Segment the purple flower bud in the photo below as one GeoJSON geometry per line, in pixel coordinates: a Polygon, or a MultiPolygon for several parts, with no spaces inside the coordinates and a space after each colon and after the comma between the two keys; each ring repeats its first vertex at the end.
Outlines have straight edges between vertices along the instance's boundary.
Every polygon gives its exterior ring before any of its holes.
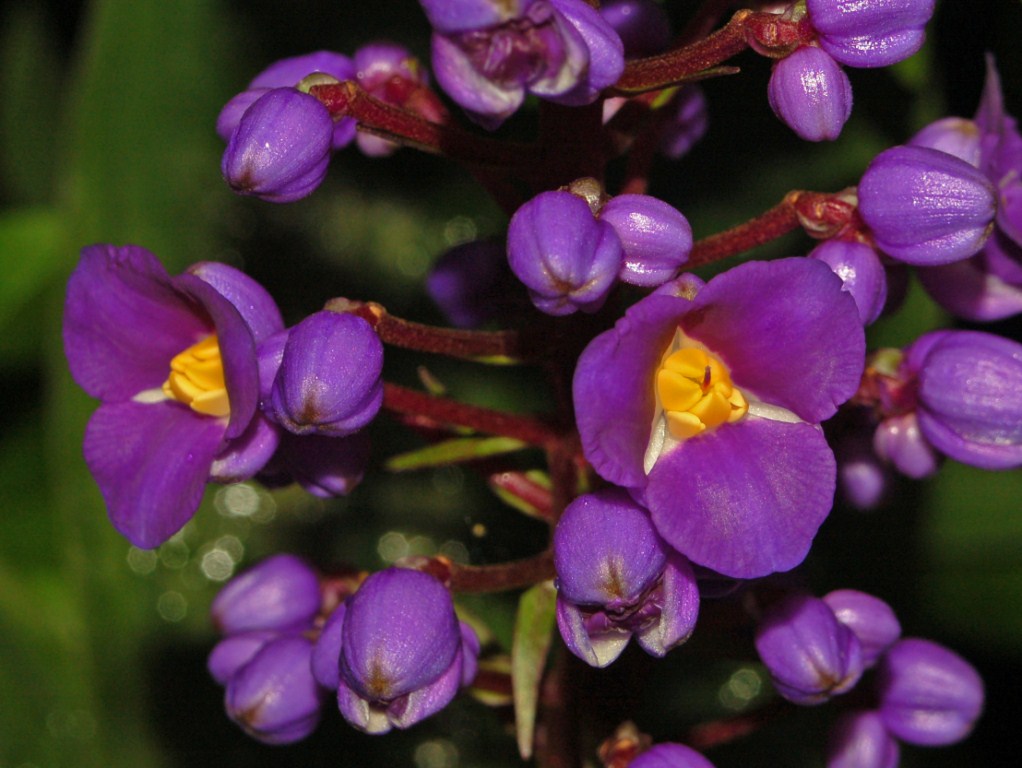
{"type": "Polygon", "coordinates": [[[879,668],[880,672],[878,683],[881,716],[887,729],[902,741],[921,746],[941,746],[958,742],[970,733],[983,708],[984,694],[982,679],[971,665],[952,651],[931,641],[908,637],[896,643],[886,654],[879,668]]]}
{"type": "Polygon", "coordinates": [[[803,46],[774,64],[768,86],[768,100],[775,114],[801,138],[810,141],[834,140],[838,138],[844,125],[851,113],[852,103],[851,83],[841,67],[824,50],[811,46],[803,46]]]}
{"type": "Polygon", "coordinates": [[[669,159],[677,159],[685,154],[705,135],[708,128],[708,110],[703,90],[698,85],[688,84],[681,89],[675,99],[674,116],[663,130],[661,140],[661,150],[669,159]]]}
{"type": "Polygon", "coordinates": [[[864,325],[872,324],[882,313],[887,297],[887,281],[884,267],[874,250],[863,243],[837,240],[828,240],[815,247],[808,257],[819,259],[825,263],[842,279],[843,289],[852,295],[864,325]]]}
{"type": "Polygon", "coordinates": [[[623,257],[621,242],[611,225],[595,218],[585,200],[567,191],[551,191],[542,193],[526,203],[513,215],[508,228],[508,260],[512,271],[528,287],[534,305],[543,312],[553,315],[566,315],[580,310],[594,312],[602,306],[620,271],[623,257]]]}
{"type": "Polygon", "coordinates": [[[332,437],[314,434],[299,436],[286,432],[282,434],[280,446],[271,463],[258,478],[266,484],[275,488],[295,481],[313,495],[323,498],[347,495],[361,482],[368,464],[371,446],[369,437],[364,430],[344,437],[332,437]]]}
{"type": "Polygon", "coordinates": [[[830,592],[822,598],[834,613],[838,621],[853,631],[861,643],[863,666],[868,669],[873,666],[885,651],[901,636],[901,626],[894,612],[888,604],[874,596],[853,589],[844,589],[830,592]]]}
{"type": "Polygon", "coordinates": [[[605,667],[617,658],[633,635],[647,653],[660,657],[690,637],[698,614],[699,596],[694,576],[686,560],[665,545],[655,531],[647,513],[623,490],[613,489],[580,496],[567,507],[554,533],[554,556],[558,590],[556,619],[568,649],[592,666],[605,667]]]}
{"type": "Polygon", "coordinates": [[[844,713],[835,724],[830,734],[827,752],[827,768],[897,768],[899,763],[900,749],[898,743],[886,729],[879,713],[871,711],[857,711],[844,713]]]}
{"type": "Polygon", "coordinates": [[[622,281],[645,287],[656,287],[671,279],[687,260],[692,246],[692,231],[687,219],[676,209],[661,200],[648,195],[626,194],[611,199],[600,211],[600,219],[613,227],[622,244],[624,257],[619,276],[622,281]]]}
{"type": "Polygon", "coordinates": [[[917,132],[908,142],[908,146],[926,147],[947,153],[959,158],[975,167],[980,167],[981,157],[981,133],[977,124],[971,120],[955,117],[948,117],[936,121],[917,132]]]}
{"type": "Polygon", "coordinates": [[[233,675],[227,683],[225,702],[228,715],[250,735],[259,740],[271,744],[292,743],[308,736],[319,722],[324,693],[313,678],[310,667],[312,643],[299,635],[288,635],[269,642],[255,654],[253,658],[233,675]]]}
{"type": "Polygon", "coordinates": [[[507,268],[505,249],[499,243],[491,241],[472,241],[455,247],[444,253],[433,266],[427,278],[426,288],[431,298],[452,325],[462,328],[475,328],[499,316],[509,303],[508,290],[514,283],[507,268]]]}
{"type": "Polygon", "coordinates": [[[341,629],[338,700],[341,713],[354,727],[369,733],[385,733],[393,727],[406,728],[435,713],[447,705],[463,682],[464,654],[476,650],[463,641],[462,629],[455,616],[450,595],[440,582],[425,573],[404,569],[393,568],[371,575],[347,602],[341,629]]]}
{"type": "Polygon", "coordinates": [[[269,415],[290,432],[300,435],[317,434],[336,437],[347,435],[365,426],[374,418],[382,404],[383,388],[380,378],[383,361],[383,347],[376,333],[365,320],[350,314],[322,311],[311,315],[291,329],[272,389],[268,410],[269,415]]]}
{"type": "Polygon", "coordinates": [[[339,669],[342,640],[342,633],[346,608],[346,603],[342,602],[331,614],[324,625],[314,647],[311,659],[311,668],[314,676],[319,684],[329,690],[337,690],[340,683],[340,673],[339,669]]]}
{"type": "Polygon", "coordinates": [[[238,126],[243,116],[250,106],[262,96],[269,92],[270,88],[250,88],[231,98],[219,113],[216,124],[216,132],[224,142],[229,142],[231,136],[238,126]]]}
{"type": "Polygon", "coordinates": [[[831,697],[848,691],[858,682],[863,670],[860,642],[852,630],[839,622],[828,605],[817,597],[794,595],[771,607],[766,611],[756,631],[755,643],[758,654],[770,673],[775,686],[783,697],[798,705],[815,705],[823,703],[831,697]]]}
{"type": "Polygon", "coordinates": [[[671,36],[670,23],[666,12],[661,5],[651,0],[610,0],[601,4],[599,11],[602,16],[622,40],[626,57],[640,57],[653,55],[666,49],[670,42],[671,36]]]}
{"type": "Polygon", "coordinates": [[[223,177],[235,192],[273,202],[291,202],[310,195],[324,178],[328,167],[333,133],[333,121],[325,106],[316,99],[293,88],[277,88],[269,91],[256,100],[245,112],[236,130],[232,134],[221,163],[223,177]]]}
{"type": "Polygon", "coordinates": [[[283,630],[303,627],[310,624],[320,607],[321,599],[318,574],[300,558],[285,554],[269,558],[231,580],[219,593],[212,603],[211,612],[214,624],[222,634],[230,635],[257,630],[283,630]]]}
{"type": "Polygon", "coordinates": [[[207,669],[216,682],[225,686],[233,675],[246,664],[270,641],[279,637],[279,632],[263,630],[232,635],[222,640],[213,647],[207,662],[207,669]]]}
{"type": "Polygon", "coordinates": [[[873,446],[875,451],[880,458],[891,463],[901,473],[914,479],[920,479],[933,475],[939,467],[940,459],[920,430],[916,413],[908,413],[884,419],[878,426],[874,434],[873,446]]]}
{"type": "Polygon", "coordinates": [[[851,3],[840,0],[805,0],[810,22],[818,34],[821,47],[842,64],[855,67],[877,67],[888,66],[911,56],[921,47],[925,39],[925,26],[933,14],[935,0],[861,0],[851,3]]]}
{"type": "Polygon", "coordinates": [[[664,743],[655,746],[639,755],[628,764],[628,768],[714,768],[713,764],[705,757],[691,748],[681,744],[671,743],[664,743]]]}
{"type": "Polygon", "coordinates": [[[967,331],[936,331],[923,336],[905,351],[905,365],[917,375],[917,418],[922,435],[938,451],[961,462],[987,469],[1005,469],[1022,465],[1022,344],[987,333],[967,331]]]}
{"type": "Polygon", "coordinates": [[[420,0],[435,30],[432,40],[432,66],[440,86],[478,122],[488,128],[496,128],[520,106],[527,92],[568,106],[592,103],[600,91],[614,83],[624,69],[623,44],[611,26],[585,0],[521,0],[508,4],[485,3],[480,0],[420,0]]]}
{"type": "Polygon", "coordinates": [[[982,247],[993,228],[997,205],[994,188],[982,172],[957,157],[926,147],[901,146],[885,150],[873,160],[863,176],[858,188],[858,210],[871,231],[878,248],[893,258],[919,267],[946,264],[972,256],[982,247]]]}

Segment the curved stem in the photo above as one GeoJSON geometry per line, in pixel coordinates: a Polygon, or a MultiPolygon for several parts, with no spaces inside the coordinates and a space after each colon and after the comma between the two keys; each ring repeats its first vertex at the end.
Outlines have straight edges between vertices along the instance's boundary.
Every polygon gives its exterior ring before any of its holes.
{"type": "Polygon", "coordinates": [[[450,563],[449,587],[452,591],[466,593],[485,593],[507,591],[528,587],[554,577],[553,554],[549,549],[534,556],[520,560],[493,565],[474,566],[450,563]]]}

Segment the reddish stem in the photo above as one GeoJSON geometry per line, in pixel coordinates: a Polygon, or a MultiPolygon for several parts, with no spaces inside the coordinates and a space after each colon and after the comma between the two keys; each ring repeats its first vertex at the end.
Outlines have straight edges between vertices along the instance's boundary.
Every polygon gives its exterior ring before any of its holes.
{"type": "Polygon", "coordinates": [[[727,60],[748,48],[745,26],[747,19],[754,14],[751,10],[744,9],[736,12],[724,27],[706,37],[691,44],[659,55],[630,61],[612,91],[622,95],[629,95],[663,88],[690,80],[727,60]]]}
{"type": "Polygon", "coordinates": [[[514,362],[525,358],[519,334],[515,331],[480,332],[437,327],[408,321],[389,314],[383,306],[374,302],[362,302],[337,297],[327,302],[324,308],[330,311],[354,314],[369,322],[384,343],[402,348],[466,359],[499,358],[501,362],[514,362]]]}
{"type": "Polygon", "coordinates": [[[487,593],[507,591],[525,588],[555,577],[552,551],[548,549],[534,556],[525,559],[493,565],[474,566],[450,563],[448,582],[451,591],[465,593],[487,593]]]}
{"type": "Polygon", "coordinates": [[[478,432],[517,439],[534,446],[548,449],[559,442],[560,436],[551,426],[537,419],[467,404],[444,398],[436,397],[394,384],[385,382],[383,408],[394,413],[459,427],[466,427],[478,432]]]}

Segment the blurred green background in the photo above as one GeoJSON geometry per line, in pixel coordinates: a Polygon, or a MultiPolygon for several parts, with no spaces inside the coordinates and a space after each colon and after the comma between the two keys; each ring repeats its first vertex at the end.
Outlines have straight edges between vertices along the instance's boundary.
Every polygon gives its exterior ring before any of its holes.
{"type": "MultiPolygon", "coordinates": [[[[354,732],[331,710],[316,735],[299,746],[271,748],[250,741],[222,714],[222,693],[204,671],[205,656],[214,641],[206,610],[219,585],[238,569],[274,551],[295,550],[324,567],[346,564],[376,570],[404,553],[443,554],[480,564],[523,555],[542,547],[543,526],[501,507],[474,476],[456,468],[395,477],[375,474],[349,498],[325,505],[291,489],[270,494],[253,485],[212,489],[194,523],[154,553],[133,549],[113,531],[81,458],[80,441],[93,404],[69,379],[59,339],[63,287],[81,246],[95,242],[136,243],[151,249],[175,273],[194,260],[219,259],[244,268],[271,289],[291,323],[336,295],[379,300],[398,315],[438,322],[421,284],[433,258],[454,243],[500,232],[506,221],[460,170],[407,149],[386,160],[367,160],[351,149],[335,158],[327,184],[311,198],[285,208],[234,197],[219,178],[220,144],[212,128],[220,106],[271,60],[323,48],[351,53],[363,42],[387,36],[428,59],[428,31],[414,0],[378,0],[374,3],[181,0],[7,1],[0,6],[0,389],[4,406],[0,456],[0,768],[405,765],[427,768],[517,765],[507,713],[465,700],[408,732],[373,739],[354,732]]],[[[819,593],[844,585],[873,591],[893,603],[908,634],[931,637],[961,652],[981,669],[988,686],[988,713],[969,742],[946,750],[905,749],[904,766],[1006,765],[1001,750],[1016,744],[1022,670],[1022,475],[1017,471],[992,475],[949,464],[935,482],[899,485],[889,504],[869,514],[838,507],[800,574],[819,593]]],[[[773,205],[789,188],[836,189],[854,183],[872,155],[944,113],[972,116],[982,84],[984,50],[997,53],[1010,111],[1022,113],[1019,2],[994,2],[941,2],[925,51],[894,70],[851,72],[857,106],[841,140],[823,147],[801,144],[771,116],[765,97],[768,63],[745,55],[742,75],[706,83],[713,130],[688,158],[658,167],[651,190],[683,209],[700,237],[773,205]]],[[[632,652],[606,673],[576,672],[580,691],[606,701],[594,723],[609,724],[627,714],[659,739],[677,739],[693,721],[760,703],[762,696],[725,706],[717,692],[749,668],[746,636],[721,649],[698,635],[659,666],[632,652]]],[[[717,765],[821,765],[825,730],[834,711],[825,707],[774,723],[759,736],[709,753],[717,765]]],[[[529,377],[395,354],[387,359],[390,377],[413,383],[415,365],[425,362],[457,398],[524,410],[537,408],[529,377]]],[[[952,322],[913,289],[906,310],[872,331],[877,344],[904,344],[922,330],[952,322]]],[[[499,642],[507,642],[513,598],[465,602],[492,623],[499,642]]],[[[375,429],[376,460],[415,444],[385,422],[375,429]]],[[[757,255],[805,252],[807,241],[794,237],[757,255]]],[[[697,4],[673,1],[667,7],[679,23],[697,4]]],[[[996,330],[1020,338],[1020,325],[1009,321],[996,330]]]]}

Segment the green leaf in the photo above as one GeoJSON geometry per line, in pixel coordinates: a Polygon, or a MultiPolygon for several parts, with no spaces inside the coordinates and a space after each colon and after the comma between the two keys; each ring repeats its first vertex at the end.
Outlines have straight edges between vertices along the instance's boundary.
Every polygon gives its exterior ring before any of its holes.
{"type": "Polygon", "coordinates": [[[542,677],[550,647],[555,623],[556,591],[551,580],[536,585],[522,594],[519,604],[512,647],[511,668],[517,740],[520,756],[526,760],[532,756],[538,703],[542,677]]]}
{"type": "Polygon", "coordinates": [[[10,320],[33,299],[38,299],[51,279],[61,271],[64,260],[62,249],[64,232],[56,211],[44,207],[11,211],[0,214],[0,254],[3,254],[4,276],[0,283],[0,330],[5,329],[10,320]]]}
{"type": "Polygon", "coordinates": [[[400,472],[444,466],[512,452],[528,447],[524,442],[515,439],[502,437],[487,437],[483,438],[456,438],[431,445],[424,448],[391,457],[384,465],[387,470],[400,472]]]}

